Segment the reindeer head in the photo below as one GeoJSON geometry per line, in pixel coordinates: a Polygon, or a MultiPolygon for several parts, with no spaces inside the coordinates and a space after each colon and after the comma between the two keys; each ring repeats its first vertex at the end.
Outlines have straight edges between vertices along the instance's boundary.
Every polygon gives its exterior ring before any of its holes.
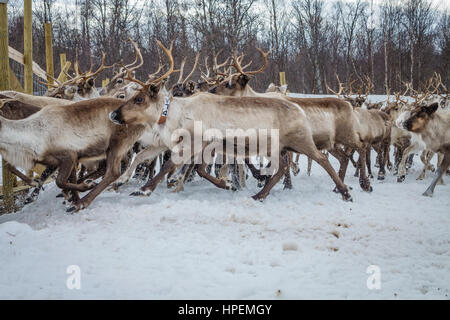
{"type": "Polygon", "coordinates": [[[95,86],[95,78],[102,70],[113,66],[105,66],[105,53],[103,53],[101,66],[94,72],[92,71],[93,65],[91,64],[90,70],[86,72],[81,72],[79,67],[78,62],[75,62],[74,68],[75,72],[75,77],[68,76],[72,78],[63,83],[56,79],[52,78],[56,84],[50,84],[53,88],[48,90],[45,96],[49,97],[53,97],[75,101],[90,99],[95,98],[100,96],[95,86]]]}
{"type": "Polygon", "coordinates": [[[264,71],[267,66],[267,58],[271,51],[265,53],[261,48],[256,49],[260,52],[264,60],[264,64],[259,70],[253,71],[245,71],[245,69],[249,67],[252,62],[243,67],[241,65],[244,55],[237,57],[236,53],[233,54],[233,65],[236,70],[236,73],[228,75],[225,79],[215,86],[208,91],[211,93],[222,95],[235,96],[240,96],[245,89],[252,76],[253,76],[264,71]]]}
{"type": "Polygon", "coordinates": [[[186,60],[187,59],[184,59],[181,65],[179,78],[177,82],[172,88],[172,95],[176,97],[187,97],[192,95],[197,92],[197,90],[195,82],[189,80],[189,79],[193,74],[195,71],[198,64],[199,56],[199,52],[196,56],[194,65],[192,70],[188,76],[183,80],[183,73],[186,60]]]}
{"type": "Polygon", "coordinates": [[[136,92],[136,91],[140,89],[141,87],[139,84],[132,82],[130,83],[118,90],[112,95],[111,96],[119,99],[126,100],[127,100],[133,96],[136,92]]]}
{"type": "Polygon", "coordinates": [[[333,90],[327,85],[328,90],[335,94],[338,97],[343,99],[351,104],[353,108],[361,108],[366,101],[369,94],[372,88],[373,87],[369,77],[366,78],[367,83],[366,86],[366,93],[362,94],[364,83],[361,84],[356,94],[357,95],[355,98],[353,91],[353,85],[356,80],[350,81],[349,79],[347,86],[347,93],[343,93],[344,89],[344,85],[340,81],[338,76],[336,73],[336,77],[339,85],[339,91],[337,92],[333,90]]]}
{"type": "Polygon", "coordinates": [[[133,46],[136,56],[134,61],[130,64],[121,67],[119,71],[115,73],[109,83],[100,91],[100,95],[118,96],[115,94],[130,83],[130,81],[126,79],[129,70],[134,78],[135,74],[135,71],[140,68],[143,64],[143,58],[140,50],[138,47],[136,42],[129,38],[128,40],[133,46]]]}
{"type": "Polygon", "coordinates": [[[411,110],[405,111],[401,114],[396,122],[397,126],[412,132],[418,133],[422,131],[426,126],[428,121],[432,118],[433,114],[438,110],[439,104],[434,102],[433,104],[424,106],[417,106],[411,110]]]}
{"type": "Polygon", "coordinates": [[[161,76],[155,79],[151,78],[145,83],[134,78],[129,70],[126,79],[138,84],[142,87],[129,99],[117,109],[110,114],[110,120],[117,124],[142,124],[156,122],[156,118],[158,117],[156,107],[161,101],[160,91],[164,84],[164,80],[171,74],[175,72],[174,67],[174,63],[172,55],[173,42],[168,50],[160,41],[158,41],[158,46],[162,49],[169,59],[170,63],[169,70],[161,76]]]}
{"type": "Polygon", "coordinates": [[[267,88],[266,93],[274,92],[277,93],[286,94],[287,90],[287,85],[278,86],[273,83],[270,83],[269,87],[267,88]]]}

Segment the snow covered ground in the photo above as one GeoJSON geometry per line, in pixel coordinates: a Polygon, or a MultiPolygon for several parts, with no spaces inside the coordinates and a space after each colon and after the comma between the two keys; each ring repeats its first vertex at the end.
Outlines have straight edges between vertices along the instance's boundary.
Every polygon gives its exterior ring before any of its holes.
{"type": "Polygon", "coordinates": [[[253,180],[249,179],[249,186],[243,192],[229,192],[218,189],[198,178],[178,194],[170,193],[163,184],[148,198],[132,198],[127,195],[140,186],[134,180],[119,193],[105,192],[96,199],[89,208],[74,215],[66,214],[60,199],[56,199],[57,187],[52,183],[36,202],[13,214],[0,216],[0,298],[63,299],[99,298],[192,299],[294,299],[317,298],[358,299],[450,299],[450,186],[437,186],[433,199],[421,196],[433,177],[430,172],[424,181],[415,181],[421,169],[416,156],[414,165],[403,184],[399,184],[390,173],[384,182],[372,180],[374,191],[370,194],[362,192],[350,166],[346,183],[353,187],[353,203],[345,203],[334,193],[331,179],[314,163],[311,177],[305,174],[306,158],[301,156],[301,173],[293,179],[294,190],[283,191],[281,184],[276,186],[265,202],[255,202],[249,197],[258,190],[253,180]],[[368,290],[366,269],[372,265],[378,266],[380,273],[381,289],[368,290]],[[67,268],[73,265],[80,267],[81,289],[67,289],[67,268]]]}

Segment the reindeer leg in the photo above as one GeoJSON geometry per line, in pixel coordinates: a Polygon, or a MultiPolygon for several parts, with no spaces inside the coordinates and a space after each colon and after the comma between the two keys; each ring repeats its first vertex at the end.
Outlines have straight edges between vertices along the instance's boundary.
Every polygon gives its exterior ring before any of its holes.
{"type": "Polygon", "coordinates": [[[434,192],[434,190],[438,182],[442,177],[450,165],[450,151],[447,151],[444,156],[444,158],[441,164],[436,172],[436,175],[432,182],[428,188],[423,194],[425,196],[432,197],[434,192]]]}
{"type": "Polygon", "coordinates": [[[106,161],[102,160],[99,165],[97,169],[98,170],[93,171],[82,177],[78,179],[77,183],[80,184],[89,180],[94,181],[101,177],[105,174],[106,170],[106,161]]]}
{"type": "Polygon", "coordinates": [[[380,157],[379,156],[380,160],[378,175],[377,180],[381,181],[385,179],[386,171],[385,169],[386,165],[386,159],[389,159],[389,141],[384,141],[386,142],[382,143],[379,153],[380,157]]]}
{"type": "Polygon", "coordinates": [[[67,211],[73,213],[77,211],[88,207],[95,198],[113,182],[120,177],[121,173],[121,164],[122,156],[119,152],[121,146],[120,144],[108,151],[107,155],[107,159],[106,172],[103,178],[100,183],[93,188],[90,192],[81,199],[74,203],[67,211]]]}
{"type": "Polygon", "coordinates": [[[359,179],[360,185],[363,190],[368,192],[372,192],[373,188],[370,186],[370,182],[366,174],[366,152],[367,148],[368,147],[364,146],[358,150],[359,154],[360,170],[359,179]]]}
{"type": "Polygon", "coordinates": [[[258,185],[260,184],[262,185],[266,180],[266,176],[261,175],[261,170],[257,169],[250,161],[248,158],[244,160],[245,161],[252,174],[253,177],[258,181],[258,185]]]}
{"type": "Polygon", "coordinates": [[[117,190],[119,187],[128,182],[137,166],[146,160],[150,160],[152,161],[159,155],[164,151],[168,149],[161,147],[158,148],[148,147],[138,153],[131,165],[120,177],[113,185],[110,189],[117,190]]]}
{"type": "Polygon", "coordinates": [[[433,152],[424,150],[420,156],[420,158],[424,166],[421,173],[417,178],[416,180],[423,180],[426,174],[426,171],[430,169],[430,161],[434,154],[433,152]]]}
{"type": "Polygon", "coordinates": [[[176,165],[171,161],[173,160],[169,159],[163,165],[160,171],[154,178],[149,180],[144,186],[140,188],[140,191],[134,192],[129,195],[133,196],[149,196],[156,188],[159,183],[163,180],[166,175],[174,169],[176,168],[176,165]]]}
{"type": "Polygon", "coordinates": [[[33,189],[28,195],[24,203],[25,205],[34,202],[37,198],[40,192],[43,188],[43,186],[48,178],[56,171],[58,167],[54,166],[47,166],[45,170],[44,170],[39,178],[39,183],[38,181],[39,186],[33,189]]]}
{"type": "Polygon", "coordinates": [[[354,149],[350,152],[349,156],[348,156],[350,161],[354,167],[354,168],[358,169],[358,163],[354,160],[353,156],[356,150],[354,149]]]}
{"type": "Polygon", "coordinates": [[[386,166],[389,171],[392,171],[393,167],[393,165],[390,159],[390,142],[388,142],[385,150],[384,157],[385,157],[384,159],[386,166]]]}
{"type": "Polygon", "coordinates": [[[289,190],[292,189],[292,181],[290,173],[290,169],[291,165],[290,164],[292,161],[292,154],[291,152],[287,152],[284,156],[285,159],[284,159],[288,166],[287,170],[285,172],[285,178],[283,182],[284,188],[284,190],[289,189],[289,190]]]}
{"type": "Polygon", "coordinates": [[[409,158],[408,156],[415,148],[416,147],[415,144],[412,144],[405,148],[402,155],[401,161],[398,167],[398,175],[397,182],[403,182],[405,179],[407,171],[406,168],[406,163],[409,158]]]}
{"type": "Polygon", "coordinates": [[[348,201],[352,201],[352,198],[348,190],[347,186],[343,183],[330,163],[328,157],[321,152],[317,149],[312,138],[308,139],[303,136],[301,136],[296,139],[290,141],[291,147],[296,152],[302,153],[309,157],[323,167],[335,183],[338,190],[341,194],[344,200],[348,201]]]}
{"type": "Polygon", "coordinates": [[[373,177],[371,169],[371,151],[372,147],[369,145],[366,152],[366,162],[367,168],[368,178],[373,179],[373,177]]]}
{"type": "MultiPolygon", "coordinates": [[[[349,161],[349,156],[342,150],[338,147],[331,150],[330,149],[330,154],[334,156],[338,160],[340,164],[339,173],[339,177],[342,182],[344,182],[347,169],[349,161]]],[[[334,190],[335,193],[339,192],[336,186],[334,190]]]]}
{"type": "Polygon", "coordinates": [[[32,187],[34,187],[38,188],[39,186],[38,181],[25,175],[18,170],[18,169],[11,165],[12,164],[7,163],[7,169],[12,173],[18,177],[26,184],[32,187]]]}
{"type": "MultiPolygon", "coordinates": [[[[300,173],[300,169],[298,163],[298,161],[294,161],[293,156],[293,152],[290,152],[290,159],[291,163],[290,163],[294,176],[296,176],[300,173]]],[[[299,159],[299,155],[297,153],[296,158],[297,156],[297,160],[299,159]]]]}
{"type": "Polygon", "coordinates": [[[95,186],[91,183],[83,183],[79,184],[71,183],[68,181],[71,174],[75,167],[77,159],[77,155],[72,153],[67,153],[63,154],[60,154],[56,156],[60,163],[59,167],[59,171],[58,175],[56,179],[56,185],[60,188],[64,190],[78,191],[83,192],[87,191],[93,188],[95,186]]]}
{"type": "Polygon", "coordinates": [[[311,174],[312,164],[312,160],[309,156],[308,158],[307,171],[307,175],[310,176],[311,174]]]}
{"type": "Polygon", "coordinates": [[[219,188],[227,190],[231,190],[235,191],[236,190],[232,183],[231,183],[225,179],[219,179],[212,176],[207,173],[206,170],[207,163],[203,162],[202,164],[198,165],[197,169],[197,173],[198,173],[200,177],[204,178],[219,188]]]}
{"type": "Polygon", "coordinates": [[[410,169],[412,166],[414,159],[415,154],[413,153],[414,154],[410,154],[407,159],[406,166],[407,169],[410,169]]]}
{"type": "Polygon", "coordinates": [[[252,197],[255,200],[262,200],[266,198],[269,194],[271,190],[275,185],[281,179],[284,174],[288,169],[288,164],[286,160],[284,152],[282,152],[279,156],[280,161],[278,170],[275,174],[271,176],[261,191],[252,197]]]}

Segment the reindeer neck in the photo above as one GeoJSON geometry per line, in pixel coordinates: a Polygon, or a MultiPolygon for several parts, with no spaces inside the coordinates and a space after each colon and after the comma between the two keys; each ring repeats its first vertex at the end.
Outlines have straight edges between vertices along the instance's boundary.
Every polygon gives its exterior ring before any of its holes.
{"type": "Polygon", "coordinates": [[[245,89],[242,92],[242,96],[260,96],[260,94],[255,91],[250,85],[246,85],[245,89]]]}

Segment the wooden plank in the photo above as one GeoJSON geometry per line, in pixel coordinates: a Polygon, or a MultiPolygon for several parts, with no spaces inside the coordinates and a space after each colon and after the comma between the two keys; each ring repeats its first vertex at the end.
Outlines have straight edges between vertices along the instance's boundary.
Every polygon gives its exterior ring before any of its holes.
{"type": "MultiPolygon", "coordinates": [[[[7,7],[7,3],[0,3],[0,90],[10,90],[10,79],[8,45],[8,38],[7,7]]],[[[2,158],[2,166],[3,190],[4,192],[3,201],[6,212],[14,212],[15,208],[15,202],[13,190],[15,179],[12,173],[7,170],[7,164],[2,158]]]]}
{"type": "Polygon", "coordinates": [[[65,82],[67,79],[67,77],[65,73],[67,73],[71,65],[71,63],[72,62],[68,61],[64,64],[63,68],[60,73],[57,79],[57,80],[61,82],[65,82]]]}
{"type": "MultiPolygon", "coordinates": [[[[20,52],[13,48],[9,46],[8,48],[8,52],[9,58],[23,65],[24,65],[24,56],[20,52]]],[[[32,64],[33,73],[42,79],[46,80],[47,78],[46,73],[37,63],[33,61],[32,64]]]]}
{"type": "Polygon", "coordinates": [[[25,93],[29,94],[33,94],[33,68],[32,64],[33,60],[32,55],[32,41],[33,43],[32,34],[32,0],[24,0],[24,55],[23,59],[24,63],[24,85],[25,93]]]}

